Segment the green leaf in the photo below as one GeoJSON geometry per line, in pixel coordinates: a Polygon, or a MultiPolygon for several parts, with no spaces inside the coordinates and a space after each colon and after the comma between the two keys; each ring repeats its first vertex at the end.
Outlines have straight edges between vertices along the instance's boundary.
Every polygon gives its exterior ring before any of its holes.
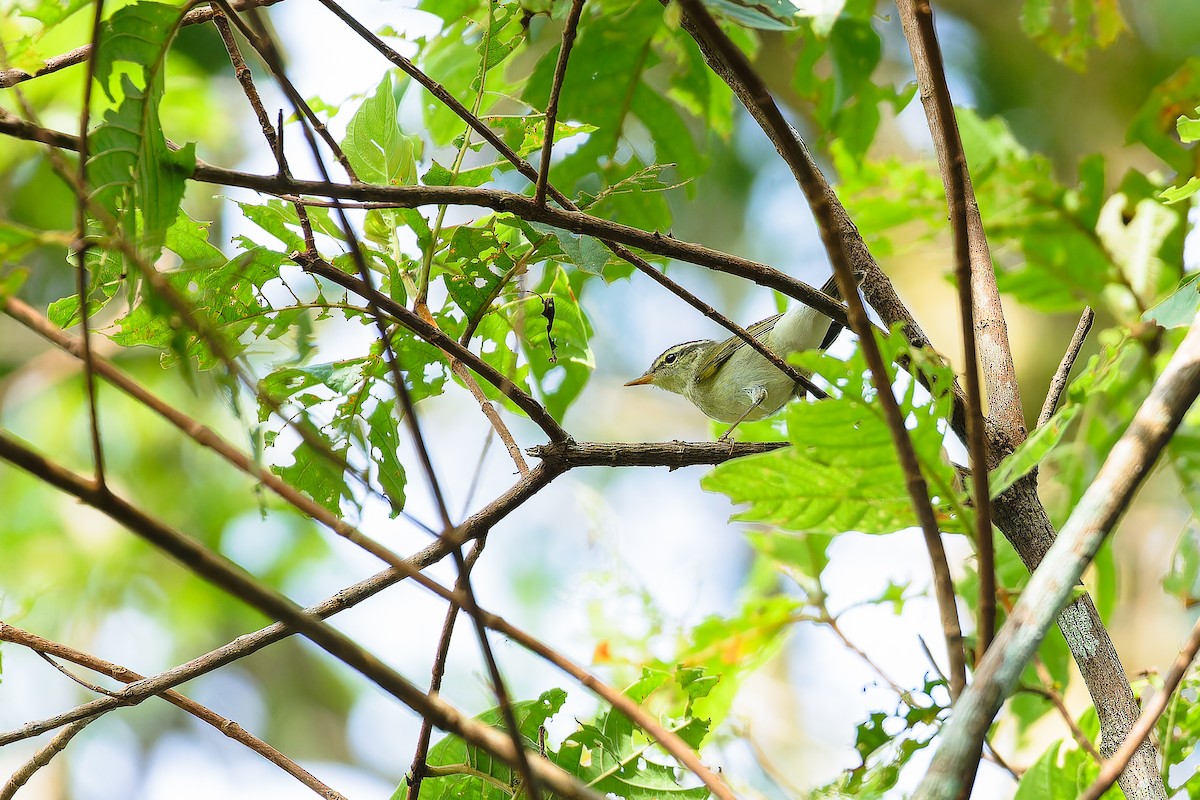
{"type": "Polygon", "coordinates": [[[1193,274],[1185,277],[1176,290],[1144,313],[1141,319],[1169,328],[1190,326],[1200,310],[1200,274],[1193,274]]]}
{"type": "Polygon", "coordinates": [[[789,30],[795,27],[798,10],[796,6],[786,0],[765,0],[761,2],[748,2],[744,0],[706,0],[706,4],[734,22],[749,28],[778,31],[789,30]]]}
{"type": "Polygon", "coordinates": [[[400,443],[397,421],[394,415],[392,404],[379,402],[370,417],[370,441],[373,448],[371,459],[376,466],[378,478],[391,504],[393,518],[397,517],[404,508],[406,475],[398,456],[400,443]]]}
{"type": "Polygon", "coordinates": [[[593,237],[581,234],[577,234],[555,227],[539,223],[528,223],[529,227],[545,235],[551,236],[558,242],[563,255],[583,271],[595,275],[602,275],[604,267],[609,260],[610,252],[606,246],[593,237]]]}
{"type": "Polygon", "coordinates": [[[397,85],[393,79],[394,71],[387,71],[373,94],[364,100],[347,125],[347,132],[341,144],[358,178],[364,182],[383,185],[412,185],[417,182],[416,163],[422,145],[419,137],[406,135],[400,130],[397,113],[404,83],[397,85]]]}
{"type": "Polygon", "coordinates": [[[1005,458],[1001,463],[989,476],[989,492],[992,499],[996,498],[1021,478],[1039,465],[1042,461],[1059,442],[1082,406],[1071,404],[1061,408],[1043,425],[1034,430],[1018,448],[1005,458]]]}
{"type": "Polygon", "coordinates": [[[1200,140],[1200,107],[1197,107],[1195,111],[1197,118],[1191,118],[1185,115],[1181,115],[1176,122],[1176,128],[1182,142],[1185,143],[1191,143],[1200,140]]]}
{"type": "Polygon", "coordinates": [[[1159,196],[1165,203],[1172,204],[1182,201],[1191,197],[1200,191],[1200,177],[1192,176],[1183,186],[1177,187],[1169,187],[1161,192],[1159,196]]]}

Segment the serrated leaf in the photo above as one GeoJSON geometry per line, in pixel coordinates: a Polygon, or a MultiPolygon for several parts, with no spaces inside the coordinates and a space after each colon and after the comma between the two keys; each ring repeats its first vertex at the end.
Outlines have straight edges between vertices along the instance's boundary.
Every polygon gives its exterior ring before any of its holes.
{"type": "MultiPolygon", "coordinates": [[[[353,496],[347,484],[343,468],[306,442],[301,442],[293,452],[293,464],[284,467],[272,466],[271,470],[292,487],[303,492],[331,512],[340,516],[342,500],[352,500],[353,496]]],[[[347,452],[347,448],[333,449],[334,453],[344,458],[347,452]]]]}
{"type": "MultiPolygon", "coordinates": [[[[427,763],[432,766],[453,766],[462,765],[491,777],[501,784],[515,787],[519,776],[511,768],[480,749],[467,744],[457,736],[448,735],[430,747],[427,763]]],[[[466,774],[455,774],[439,777],[428,777],[422,782],[422,800],[449,800],[463,798],[474,800],[512,800],[512,791],[506,792],[490,782],[466,774]]],[[[566,692],[560,689],[551,689],[541,694],[537,700],[513,702],[512,708],[521,735],[527,747],[534,749],[539,747],[539,731],[561,708],[566,699],[566,692]]],[[[493,708],[475,717],[477,721],[496,728],[502,728],[503,715],[499,708],[493,708]]],[[[402,782],[392,797],[405,797],[406,784],[402,782]]],[[[555,752],[548,747],[544,754],[553,761],[557,761],[555,752]]]]}

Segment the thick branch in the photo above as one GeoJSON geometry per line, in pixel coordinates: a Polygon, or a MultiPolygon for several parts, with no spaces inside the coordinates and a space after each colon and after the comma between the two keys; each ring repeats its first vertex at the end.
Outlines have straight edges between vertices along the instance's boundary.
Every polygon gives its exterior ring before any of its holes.
{"type": "Polygon", "coordinates": [[[1171,698],[1200,650],[1200,622],[1197,622],[1165,678],[1162,687],[1144,707],[1141,714],[1116,752],[1101,765],[1100,774],[1092,784],[1077,800],[1098,800],[1120,776],[1134,754],[1138,752],[1164,712],[1171,698]]]}
{"type": "MultiPolygon", "coordinates": [[[[1112,450],[1034,574],[992,648],[977,668],[975,682],[961,698],[942,735],[942,742],[915,796],[919,800],[947,800],[957,796],[966,770],[1001,704],[1014,687],[1024,666],[1040,644],[1048,628],[1073,593],[1082,574],[1123,512],[1200,391],[1200,320],[1199,316],[1123,435],[1112,450]]],[[[1161,778],[1156,773],[1140,775],[1136,786],[1122,786],[1128,798],[1162,798],[1161,778]]],[[[1142,744],[1153,763],[1153,747],[1142,744]]]]}

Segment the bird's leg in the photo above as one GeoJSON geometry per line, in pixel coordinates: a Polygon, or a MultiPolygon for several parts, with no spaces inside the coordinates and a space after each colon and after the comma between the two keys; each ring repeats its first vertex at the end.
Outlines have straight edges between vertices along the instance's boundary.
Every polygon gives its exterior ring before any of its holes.
{"type": "Polygon", "coordinates": [[[764,386],[756,384],[742,389],[751,398],[751,404],[743,413],[717,441],[721,442],[729,441],[729,438],[738,426],[743,421],[766,400],[768,393],[764,386]]]}

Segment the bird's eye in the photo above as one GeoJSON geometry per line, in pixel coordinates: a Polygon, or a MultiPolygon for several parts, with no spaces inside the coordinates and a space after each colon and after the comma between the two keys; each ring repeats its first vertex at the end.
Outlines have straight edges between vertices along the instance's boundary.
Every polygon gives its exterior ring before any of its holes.
{"type": "Polygon", "coordinates": [[[678,354],[676,353],[670,353],[664,357],[664,363],[669,364],[674,363],[677,358],[678,354]]]}

